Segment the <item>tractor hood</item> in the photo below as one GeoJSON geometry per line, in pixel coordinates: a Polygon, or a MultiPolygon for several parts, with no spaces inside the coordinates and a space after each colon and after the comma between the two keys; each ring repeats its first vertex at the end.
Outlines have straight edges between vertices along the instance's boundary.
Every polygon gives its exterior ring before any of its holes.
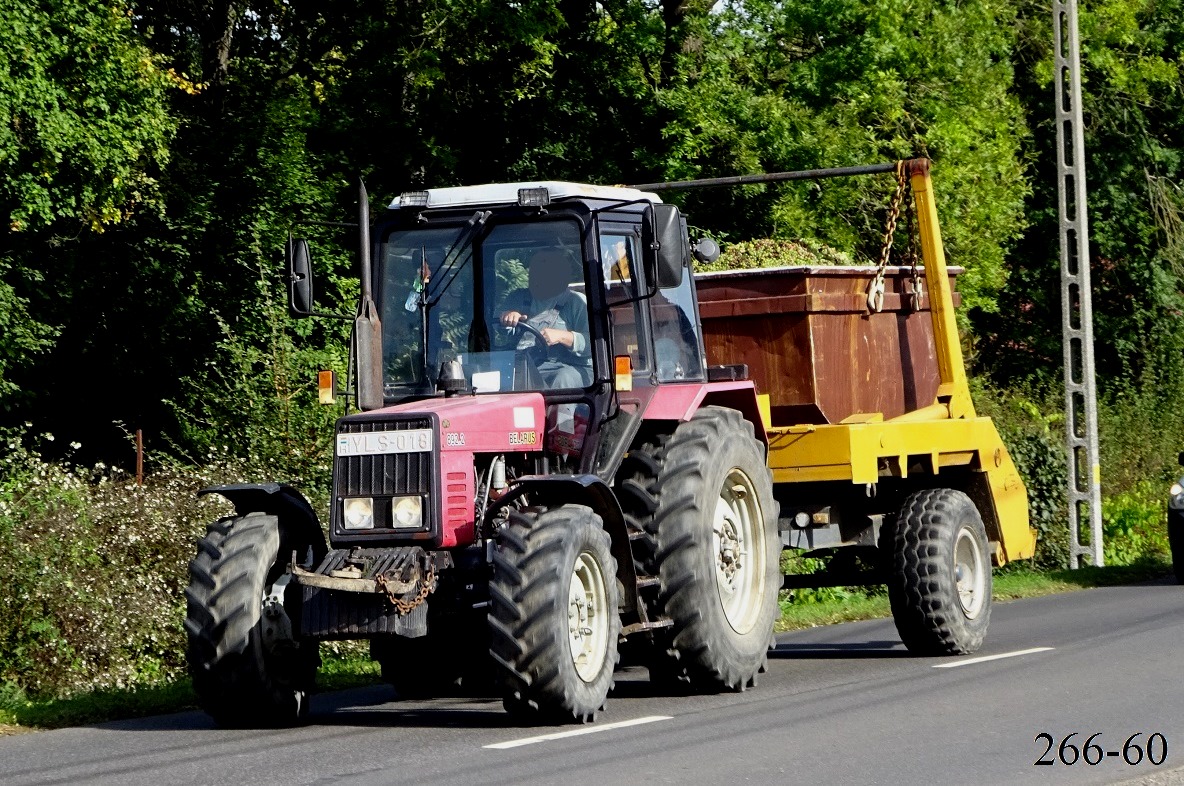
{"type": "MultiPolygon", "coordinates": [[[[441,451],[493,452],[540,450],[545,419],[544,397],[536,392],[518,393],[472,395],[420,400],[392,406],[349,417],[344,420],[362,420],[370,422],[419,416],[432,416],[439,429],[439,447],[441,451]]],[[[372,437],[376,435],[338,433],[338,440],[372,437]]]]}

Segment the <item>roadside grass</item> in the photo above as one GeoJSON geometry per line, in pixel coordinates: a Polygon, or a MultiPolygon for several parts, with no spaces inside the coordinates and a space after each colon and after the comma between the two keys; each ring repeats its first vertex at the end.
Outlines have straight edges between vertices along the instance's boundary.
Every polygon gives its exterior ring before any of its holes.
{"type": "MultiPolygon", "coordinates": [[[[188,677],[173,682],[130,689],[86,692],[67,698],[32,700],[17,692],[0,690],[0,736],[37,730],[58,728],[196,709],[197,702],[188,677]]],[[[345,648],[338,644],[338,652],[322,652],[323,662],[317,677],[318,691],[332,691],[372,684],[379,681],[379,665],[369,658],[364,648],[345,648]]]]}
{"type": "MultiPolygon", "coordinates": [[[[999,602],[1099,587],[1133,584],[1159,579],[1171,574],[1171,563],[1162,557],[1146,557],[1130,565],[1080,568],[1076,570],[1037,571],[1018,565],[995,570],[993,599],[999,602]]],[[[843,622],[889,617],[891,612],[886,591],[881,587],[868,588],[838,588],[802,591],[795,596],[782,592],[780,619],[774,628],[779,632],[797,630],[843,622]]]]}
{"type": "MultiPolygon", "coordinates": [[[[59,699],[33,700],[17,691],[0,687],[0,736],[25,732],[176,712],[197,707],[188,678],[173,682],[127,690],[95,691],[59,699]]],[[[1127,566],[1039,572],[1020,567],[997,570],[994,579],[994,600],[1005,601],[1098,587],[1134,584],[1163,578],[1171,573],[1170,563],[1152,557],[1127,566]]],[[[837,588],[821,591],[808,591],[796,602],[783,592],[781,604],[782,614],[775,630],[788,631],[844,622],[887,617],[891,614],[887,597],[883,589],[837,588]]],[[[319,690],[330,691],[371,684],[379,680],[379,666],[369,658],[363,645],[338,643],[322,647],[324,661],[318,675],[319,690]]]]}
{"type": "Polygon", "coordinates": [[[95,691],[66,698],[42,700],[31,700],[19,693],[0,696],[0,734],[17,732],[24,729],[43,729],[73,726],[118,719],[168,713],[193,706],[195,701],[188,678],[176,682],[140,687],[135,689],[95,691]]]}

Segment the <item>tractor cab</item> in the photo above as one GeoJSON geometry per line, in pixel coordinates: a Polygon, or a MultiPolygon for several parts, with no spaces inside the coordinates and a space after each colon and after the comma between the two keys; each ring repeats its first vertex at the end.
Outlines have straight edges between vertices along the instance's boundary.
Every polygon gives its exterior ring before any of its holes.
{"type": "Polygon", "coordinates": [[[400,406],[430,397],[534,392],[542,395],[547,410],[542,446],[554,469],[611,477],[657,384],[704,379],[705,360],[683,222],[674,207],[636,189],[547,182],[446,188],[404,193],[394,200],[373,229],[372,264],[373,300],[381,327],[381,352],[359,360],[381,366],[381,407],[400,406]]]}

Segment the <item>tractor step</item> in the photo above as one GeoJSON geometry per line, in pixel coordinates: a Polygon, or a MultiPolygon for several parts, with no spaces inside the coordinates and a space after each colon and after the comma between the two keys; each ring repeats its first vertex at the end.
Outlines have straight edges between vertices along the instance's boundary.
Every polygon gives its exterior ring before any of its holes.
{"type": "Polygon", "coordinates": [[[635,633],[652,630],[666,628],[673,626],[673,620],[668,618],[664,618],[658,620],[634,623],[623,627],[621,631],[621,637],[628,636],[635,633]]]}

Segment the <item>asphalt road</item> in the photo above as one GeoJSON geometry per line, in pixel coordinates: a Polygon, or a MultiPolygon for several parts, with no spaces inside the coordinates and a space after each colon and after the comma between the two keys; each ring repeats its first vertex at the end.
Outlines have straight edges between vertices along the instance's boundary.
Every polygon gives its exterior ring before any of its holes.
{"type": "Polygon", "coordinates": [[[1166,583],[1093,590],[995,605],[986,647],[972,658],[922,659],[906,654],[890,621],[854,623],[782,635],[758,687],[741,694],[680,697],[652,696],[643,671],[626,671],[596,725],[520,729],[509,725],[497,701],[396,702],[392,690],[376,687],[314,697],[310,726],[282,731],[221,731],[201,713],[186,713],[0,739],[0,784],[367,784],[674,783],[979,784],[1022,783],[1184,783],[1184,587],[1166,583]],[[1068,743],[1081,750],[1092,733],[1100,764],[1059,762],[1060,742],[1075,731],[1068,743]],[[1134,733],[1143,761],[1133,766],[1123,759],[1123,745],[1134,733]],[[1148,740],[1154,733],[1150,753],[1159,761],[1163,739],[1167,755],[1158,767],[1148,762],[1148,740]]]}

